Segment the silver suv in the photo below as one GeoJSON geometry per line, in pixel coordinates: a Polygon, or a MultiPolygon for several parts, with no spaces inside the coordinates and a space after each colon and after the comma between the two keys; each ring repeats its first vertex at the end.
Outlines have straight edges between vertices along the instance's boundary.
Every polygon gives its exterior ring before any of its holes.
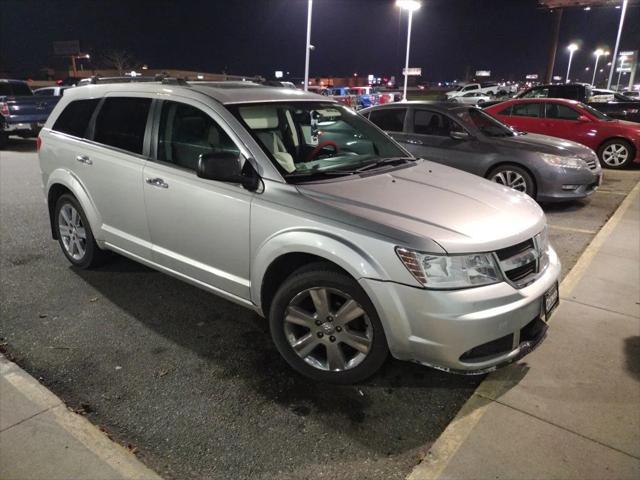
{"type": "Polygon", "coordinates": [[[460,373],[485,372],[524,356],[545,337],[547,318],[558,303],[559,259],[548,243],[544,213],[530,197],[467,173],[411,156],[385,133],[353,111],[325,97],[294,90],[242,84],[186,84],[167,81],[93,85],[67,90],[39,135],[39,155],[53,236],[72,265],[86,269],[100,264],[111,250],[247,307],[268,318],[275,345],[292,368],[315,380],[342,383],[357,382],[376,372],[390,352],[396,358],[460,373]]]}

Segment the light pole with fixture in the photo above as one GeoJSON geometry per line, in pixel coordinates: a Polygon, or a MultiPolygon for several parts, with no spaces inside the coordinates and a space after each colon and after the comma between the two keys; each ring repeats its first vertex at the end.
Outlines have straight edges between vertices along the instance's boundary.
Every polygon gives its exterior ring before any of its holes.
{"type": "Polygon", "coordinates": [[[592,82],[592,85],[595,86],[595,83],[597,68],[600,56],[608,56],[609,52],[608,51],[604,51],[601,49],[597,49],[594,53],[595,57],[596,57],[592,82]]]}
{"type": "Polygon", "coordinates": [[[311,40],[311,28],[312,14],[313,0],[308,0],[308,11],[307,24],[306,47],[305,67],[304,84],[304,90],[308,91],[309,78],[309,74],[310,54],[312,49],[311,40]]]}
{"type": "Polygon", "coordinates": [[[572,59],[574,52],[578,50],[578,45],[574,43],[572,43],[567,47],[570,53],[569,55],[569,59],[567,72],[566,79],[566,83],[569,83],[569,79],[572,60],[572,59]]]}
{"type": "Polygon", "coordinates": [[[407,93],[409,70],[410,43],[413,12],[418,10],[421,6],[420,2],[416,0],[397,0],[395,5],[404,10],[408,11],[408,27],[407,40],[404,83],[403,96],[402,100],[407,102],[407,93]]]}
{"type": "Polygon", "coordinates": [[[622,0],[622,5],[618,31],[615,46],[613,53],[613,63],[612,67],[610,71],[607,85],[607,89],[611,89],[611,83],[612,85],[614,67],[617,59],[620,41],[624,22],[628,3],[628,0],[622,0]]]}
{"type": "Polygon", "coordinates": [[[619,72],[616,90],[617,90],[618,92],[620,83],[623,67],[624,69],[624,65],[628,57],[625,55],[621,55],[620,58],[620,63],[619,72]]]}

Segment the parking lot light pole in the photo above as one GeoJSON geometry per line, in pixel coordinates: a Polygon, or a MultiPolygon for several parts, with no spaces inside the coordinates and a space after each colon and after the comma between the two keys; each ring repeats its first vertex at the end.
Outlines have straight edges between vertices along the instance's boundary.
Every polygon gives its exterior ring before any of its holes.
{"type": "Polygon", "coordinates": [[[402,100],[407,102],[407,94],[409,66],[410,50],[410,40],[411,36],[412,20],[413,12],[418,10],[421,6],[420,2],[416,0],[397,0],[395,5],[404,10],[408,11],[408,29],[407,40],[404,83],[403,95],[402,100]]]}
{"type": "Polygon", "coordinates": [[[567,47],[570,53],[569,55],[569,59],[566,78],[566,83],[569,83],[570,79],[570,72],[572,60],[574,52],[578,50],[578,45],[574,43],[572,43],[567,47]]]}
{"type": "Polygon", "coordinates": [[[613,78],[613,73],[615,68],[615,64],[617,60],[620,41],[627,8],[628,0],[623,0],[619,25],[615,46],[613,53],[613,62],[612,67],[610,71],[607,85],[607,89],[611,89],[611,86],[613,78]]]}
{"type": "Polygon", "coordinates": [[[309,73],[310,55],[312,47],[310,42],[311,40],[311,28],[312,14],[313,0],[308,0],[308,13],[307,24],[306,47],[305,67],[304,84],[304,90],[308,92],[309,78],[309,73]]]}
{"type": "Polygon", "coordinates": [[[596,57],[592,81],[592,86],[595,86],[595,82],[599,58],[600,56],[608,54],[608,52],[605,53],[602,49],[597,49],[594,53],[595,57],[596,57]]]}

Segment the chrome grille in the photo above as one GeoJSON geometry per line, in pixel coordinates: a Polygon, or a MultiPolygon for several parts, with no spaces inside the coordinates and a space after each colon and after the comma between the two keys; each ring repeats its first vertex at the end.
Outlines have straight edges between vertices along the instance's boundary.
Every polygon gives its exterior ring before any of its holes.
{"type": "Polygon", "coordinates": [[[581,155],[579,158],[583,160],[587,165],[590,170],[596,170],[598,165],[598,160],[594,153],[591,155],[581,155]]]}
{"type": "Polygon", "coordinates": [[[523,288],[536,280],[540,272],[540,253],[533,239],[496,251],[501,269],[508,281],[517,288],[523,288]]]}

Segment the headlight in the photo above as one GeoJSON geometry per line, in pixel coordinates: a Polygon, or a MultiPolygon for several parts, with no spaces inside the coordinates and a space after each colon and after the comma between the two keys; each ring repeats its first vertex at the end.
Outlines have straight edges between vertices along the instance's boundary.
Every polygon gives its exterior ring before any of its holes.
{"type": "Polygon", "coordinates": [[[535,243],[537,249],[539,253],[539,260],[540,264],[539,269],[540,271],[544,271],[548,265],[549,261],[547,252],[549,247],[548,232],[548,228],[546,225],[545,228],[538,234],[534,238],[535,243]]]}
{"type": "Polygon", "coordinates": [[[548,164],[554,166],[572,169],[588,168],[588,167],[585,161],[581,159],[573,157],[566,157],[553,154],[541,153],[540,155],[543,160],[548,164]]]}
{"type": "Polygon", "coordinates": [[[427,288],[436,289],[459,289],[492,284],[501,281],[501,276],[492,254],[488,253],[482,253],[466,255],[454,255],[450,256],[427,254],[403,248],[397,247],[396,252],[403,264],[419,282],[427,288]]]}

